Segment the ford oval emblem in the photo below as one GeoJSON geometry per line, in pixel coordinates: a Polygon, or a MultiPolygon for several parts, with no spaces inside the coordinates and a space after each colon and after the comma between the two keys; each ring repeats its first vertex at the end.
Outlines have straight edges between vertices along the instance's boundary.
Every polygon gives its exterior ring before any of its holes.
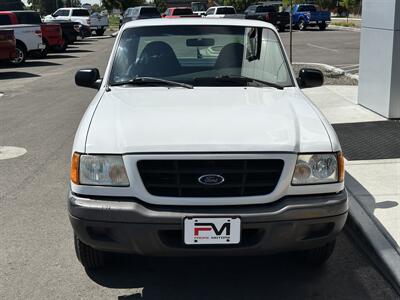
{"type": "Polygon", "coordinates": [[[202,176],[198,178],[198,182],[204,185],[217,185],[221,184],[226,180],[221,175],[213,174],[205,174],[207,175],[202,175],[202,176]]]}

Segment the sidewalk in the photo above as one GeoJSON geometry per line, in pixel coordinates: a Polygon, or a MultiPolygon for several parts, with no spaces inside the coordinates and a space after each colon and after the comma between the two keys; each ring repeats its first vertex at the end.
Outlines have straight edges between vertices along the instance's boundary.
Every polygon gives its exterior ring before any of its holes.
{"type": "Polygon", "coordinates": [[[390,121],[357,104],[357,86],[324,86],[317,88],[304,90],[304,92],[323,113],[333,125],[341,141],[345,157],[348,158],[349,142],[344,148],[344,139],[353,139],[353,145],[362,157],[366,152],[370,155],[367,159],[357,160],[346,160],[346,185],[350,198],[350,215],[358,224],[381,260],[400,287],[400,171],[400,157],[395,150],[387,153],[386,149],[399,142],[398,132],[394,131],[393,139],[384,137],[384,144],[375,145],[384,149],[379,151],[371,151],[369,147],[379,140],[382,134],[392,134],[385,129],[379,132],[374,132],[374,127],[399,126],[400,122],[390,121]],[[344,129],[352,127],[356,128],[346,137],[344,129]],[[374,159],[376,155],[387,155],[391,158],[381,159],[374,159]],[[363,145],[360,145],[360,137],[363,133],[364,135],[363,145]],[[369,133],[368,128],[372,128],[369,133]]]}

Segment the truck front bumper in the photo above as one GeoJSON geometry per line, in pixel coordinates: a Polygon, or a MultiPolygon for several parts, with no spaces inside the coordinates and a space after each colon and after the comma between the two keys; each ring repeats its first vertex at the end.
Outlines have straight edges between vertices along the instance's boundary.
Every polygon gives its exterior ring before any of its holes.
{"type": "Polygon", "coordinates": [[[259,255],[315,248],[324,245],[335,238],[342,229],[346,221],[348,208],[347,195],[346,190],[336,194],[285,197],[273,203],[263,205],[203,207],[177,206],[162,206],[146,204],[138,199],[80,196],[70,193],[68,204],[71,222],[74,232],[82,242],[96,249],[105,251],[155,256],[219,255],[259,255]],[[197,217],[239,216],[241,220],[241,244],[230,246],[226,245],[188,246],[183,243],[183,219],[190,216],[197,217]]]}

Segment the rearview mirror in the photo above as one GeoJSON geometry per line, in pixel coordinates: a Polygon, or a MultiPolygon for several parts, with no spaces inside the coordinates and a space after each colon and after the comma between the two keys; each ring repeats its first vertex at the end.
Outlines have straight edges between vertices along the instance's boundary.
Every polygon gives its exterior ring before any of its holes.
{"type": "Polygon", "coordinates": [[[99,89],[101,85],[100,73],[98,69],[96,68],[92,68],[88,69],[81,69],[76,72],[75,77],[75,84],[79,86],[92,88],[99,89]]]}
{"type": "Polygon", "coordinates": [[[207,47],[214,46],[215,44],[215,40],[212,38],[202,38],[198,39],[190,39],[186,40],[186,46],[191,47],[207,47]]]}
{"type": "Polygon", "coordinates": [[[313,69],[305,68],[300,70],[298,80],[297,78],[298,85],[299,83],[300,88],[309,88],[322,86],[324,82],[324,77],[322,72],[316,69],[313,69]]]}

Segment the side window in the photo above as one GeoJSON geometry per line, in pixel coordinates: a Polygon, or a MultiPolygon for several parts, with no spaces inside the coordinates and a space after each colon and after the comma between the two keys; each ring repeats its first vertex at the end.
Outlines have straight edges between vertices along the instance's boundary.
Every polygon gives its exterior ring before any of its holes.
{"type": "Polygon", "coordinates": [[[9,16],[7,15],[0,15],[0,25],[11,25],[11,21],[9,16]]]}
{"type": "Polygon", "coordinates": [[[214,8],[207,10],[206,15],[213,15],[215,11],[215,8],[214,8]]]}
{"type": "Polygon", "coordinates": [[[263,7],[259,6],[256,8],[256,12],[262,12],[262,8],[263,7]]]}
{"type": "Polygon", "coordinates": [[[170,13],[170,9],[167,9],[165,13],[166,16],[170,16],[171,14],[170,13]]]}
{"type": "Polygon", "coordinates": [[[54,16],[58,17],[59,16],[69,16],[70,10],[61,9],[61,10],[56,11],[54,14],[54,16]]]}

